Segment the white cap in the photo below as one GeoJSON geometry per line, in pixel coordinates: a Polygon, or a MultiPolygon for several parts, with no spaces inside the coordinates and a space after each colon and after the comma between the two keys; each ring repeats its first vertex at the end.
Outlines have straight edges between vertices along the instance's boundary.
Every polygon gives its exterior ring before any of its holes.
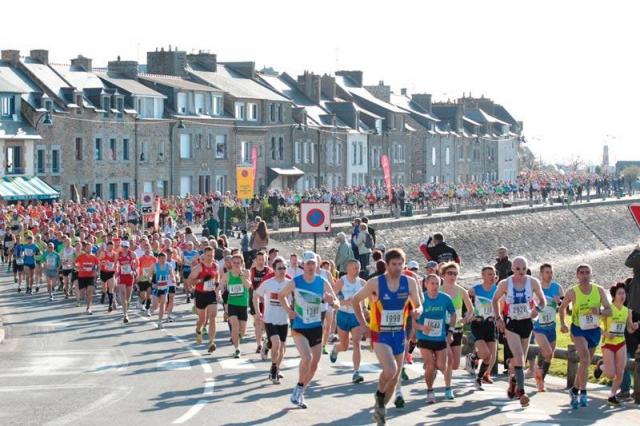
{"type": "Polygon", "coordinates": [[[310,261],[317,262],[317,255],[312,251],[305,251],[303,254],[303,263],[309,262],[310,261]]]}
{"type": "Polygon", "coordinates": [[[413,260],[408,262],[407,266],[409,270],[414,269],[419,269],[419,265],[417,261],[413,260]]]}
{"type": "Polygon", "coordinates": [[[123,240],[121,244],[123,248],[124,247],[129,247],[130,245],[128,240],[123,240]]]}

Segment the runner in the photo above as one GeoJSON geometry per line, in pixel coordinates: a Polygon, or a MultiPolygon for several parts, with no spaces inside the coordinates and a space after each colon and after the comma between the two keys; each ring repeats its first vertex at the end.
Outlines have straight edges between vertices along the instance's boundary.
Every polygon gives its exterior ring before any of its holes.
{"type": "Polygon", "coordinates": [[[165,253],[167,261],[173,273],[174,279],[170,280],[169,283],[166,305],[167,322],[173,322],[173,316],[172,316],[175,300],[176,288],[179,284],[179,269],[177,263],[181,258],[181,254],[178,253],[179,249],[175,248],[176,252],[170,247],[171,241],[167,239],[165,246],[165,253]]]}
{"type": "Polygon", "coordinates": [[[104,249],[100,250],[98,257],[100,264],[100,279],[103,285],[103,292],[105,287],[106,287],[108,298],[108,312],[112,312],[115,307],[114,297],[115,283],[116,261],[118,256],[114,248],[113,241],[108,241],[104,249]]]}
{"type": "Polygon", "coordinates": [[[510,349],[513,355],[510,365],[513,369],[515,375],[509,379],[508,394],[509,398],[517,397],[524,408],[529,405],[529,399],[524,388],[524,373],[523,368],[528,350],[533,324],[533,320],[546,305],[546,301],[538,280],[527,275],[528,263],[524,257],[515,257],[512,263],[513,275],[499,283],[492,300],[494,318],[497,318],[497,328],[504,333],[510,349]],[[502,317],[499,302],[504,296],[507,312],[506,317],[502,317]],[[538,306],[534,306],[534,294],[539,302],[538,306]]]}
{"type": "Polygon", "coordinates": [[[577,268],[576,272],[578,284],[568,290],[560,308],[561,333],[569,332],[565,322],[566,312],[570,304],[572,308],[570,333],[579,358],[578,369],[573,387],[570,391],[571,405],[574,410],[588,405],[587,387],[588,369],[601,338],[600,317],[606,317],[611,316],[612,310],[604,289],[591,281],[592,269],[588,264],[580,264],[577,268]]]}
{"type": "Polygon", "coordinates": [[[315,375],[321,355],[321,346],[323,331],[321,308],[323,300],[338,309],[339,304],[331,285],[326,279],[317,274],[318,259],[316,253],[306,250],[303,254],[303,265],[304,273],[294,278],[286,284],[278,296],[280,303],[284,307],[292,321],[292,335],[297,349],[300,355],[300,360],[298,382],[294,388],[290,399],[293,404],[303,408],[307,408],[304,396],[304,392],[315,375]],[[288,299],[293,294],[293,309],[288,299]]]}
{"type": "Polygon", "coordinates": [[[74,267],[76,254],[76,250],[71,246],[71,241],[69,237],[65,236],[63,240],[63,244],[62,248],[60,252],[60,256],[62,265],[62,271],[63,287],[65,299],[68,299],[69,295],[72,294],[71,275],[74,267]]]}
{"type": "Polygon", "coordinates": [[[269,379],[275,384],[280,384],[280,366],[285,354],[286,346],[286,339],[288,331],[288,319],[287,311],[281,306],[278,295],[286,285],[288,281],[286,275],[287,268],[282,257],[276,257],[272,263],[272,267],[274,271],[274,276],[266,281],[254,291],[253,301],[257,311],[256,313],[264,323],[267,336],[271,345],[271,358],[272,362],[269,375],[269,379]],[[261,310],[264,306],[264,312],[261,310]]]}
{"type": "Polygon", "coordinates": [[[453,340],[452,334],[456,330],[447,323],[455,323],[457,314],[451,297],[446,293],[439,291],[441,281],[438,276],[432,274],[425,277],[426,288],[423,299],[423,310],[421,316],[413,321],[413,326],[416,330],[417,340],[417,345],[425,362],[425,371],[424,376],[427,386],[427,403],[431,404],[436,402],[435,394],[433,387],[436,375],[436,368],[446,375],[447,361],[447,347],[453,340]]]}
{"type": "Polygon", "coordinates": [[[540,266],[540,279],[541,287],[546,299],[546,306],[539,314],[534,324],[533,332],[537,343],[540,349],[537,361],[537,367],[535,371],[535,378],[537,386],[539,392],[545,392],[544,382],[553,358],[556,344],[556,317],[558,309],[564,296],[564,292],[561,286],[553,280],[553,269],[550,264],[545,263],[540,266]]]}
{"type": "Polygon", "coordinates": [[[346,263],[347,274],[338,279],[333,288],[340,302],[340,308],[338,309],[336,319],[339,339],[339,343],[335,344],[330,354],[330,360],[333,364],[337,361],[338,353],[342,351],[347,351],[349,346],[349,335],[351,334],[351,340],[353,347],[353,353],[352,357],[353,367],[352,383],[360,383],[364,381],[364,377],[360,375],[359,371],[361,359],[361,344],[363,331],[354,313],[354,309],[352,305],[353,298],[357,292],[361,290],[366,283],[363,279],[359,277],[360,269],[360,261],[353,259],[349,259],[346,263]]]}
{"type": "Polygon", "coordinates": [[[198,318],[196,324],[196,344],[202,344],[202,329],[208,319],[209,330],[208,334],[209,338],[208,352],[212,353],[216,348],[215,340],[216,328],[217,303],[219,298],[218,291],[218,266],[214,259],[214,251],[210,246],[204,249],[202,260],[193,267],[189,275],[188,282],[189,287],[194,289],[195,306],[198,318]]]}
{"type": "Polygon", "coordinates": [[[371,298],[371,314],[370,327],[374,350],[382,369],[375,398],[375,403],[373,419],[379,424],[386,424],[386,407],[392,396],[402,368],[405,348],[405,329],[409,312],[409,302],[413,303],[413,315],[417,318],[421,316],[422,311],[418,285],[413,278],[402,275],[406,257],[404,252],[400,249],[390,249],[384,254],[387,267],[385,274],[369,280],[363,289],[354,296],[352,304],[356,316],[362,327],[366,326],[360,304],[367,298],[371,298]]]}
{"type": "Polygon", "coordinates": [[[182,277],[185,283],[184,291],[186,295],[186,304],[190,303],[191,294],[193,290],[190,285],[187,284],[192,281],[188,280],[193,267],[197,264],[199,255],[198,251],[194,250],[193,242],[189,241],[185,243],[185,248],[182,253],[182,277]]]}
{"type": "MultiPolygon", "coordinates": [[[[39,256],[40,252],[37,246],[33,242],[33,237],[30,233],[27,236],[27,243],[23,247],[23,256],[24,270],[26,273],[26,294],[32,294],[35,276],[36,262],[36,258],[39,256]]],[[[36,285],[36,292],[40,291],[38,285],[36,285]]]]}
{"type": "Polygon", "coordinates": [[[128,240],[125,240],[121,242],[122,250],[117,262],[118,274],[118,290],[120,294],[120,300],[123,312],[123,321],[125,324],[129,322],[128,311],[135,278],[135,274],[138,269],[138,260],[136,254],[130,250],[130,244],[128,240]]]}
{"type": "Polygon", "coordinates": [[[451,344],[448,345],[447,364],[446,372],[444,376],[445,382],[445,398],[450,400],[454,399],[454,394],[451,385],[452,381],[453,371],[459,368],[461,356],[461,348],[464,324],[470,322],[473,318],[473,305],[467,291],[456,282],[459,275],[460,268],[458,263],[451,261],[443,264],[440,268],[440,272],[443,278],[442,291],[451,297],[456,311],[456,322],[446,321],[450,328],[454,328],[451,344]],[[466,309],[466,316],[463,318],[463,304],[466,309]]]}
{"type": "MultiPolygon", "coordinates": [[[[265,361],[268,348],[267,347],[268,339],[266,339],[263,345],[262,339],[263,331],[263,323],[257,315],[257,306],[255,308],[253,295],[254,291],[258,289],[264,280],[265,276],[272,275],[273,271],[270,267],[266,266],[267,256],[264,251],[258,251],[254,260],[254,264],[250,269],[252,286],[249,290],[250,314],[253,316],[255,336],[257,345],[256,353],[261,354],[261,358],[265,361]]],[[[264,306],[261,306],[259,311],[264,312],[264,306]]]]}
{"type": "Polygon", "coordinates": [[[632,317],[629,310],[624,304],[626,298],[625,283],[619,282],[610,288],[610,293],[612,297],[612,302],[611,306],[612,312],[612,316],[603,318],[602,323],[604,329],[603,333],[602,360],[600,360],[594,372],[594,377],[599,380],[603,372],[612,382],[608,403],[617,407],[620,403],[616,396],[616,392],[620,388],[627,363],[627,354],[625,336],[625,329],[629,333],[634,333],[639,327],[640,323],[632,321],[632,317]]]}
{"type": "Polygon", "coordinates": [[[143,254],[138,257],[138,267],[139,267],[137,275],[139,292],[138,303],[142,311],[149,317],[151,316],[150,306],[151,308],[151,292],[152,286],[151,279],[154,265],[156,264],[156,257],[152,255],[151,245],[146,241],[142,241],[143,254]]]}
{"type": "MultiPolygon", "coordinates": [[[[473,286],[469,291],[469,296],[474,299],[474,318],[471,324],[471,332],[475,341],[474,347],[478,358],[482,361],[476,377],[475,384],[477,390],[484,390],[482,386],[483,382],[489,383],[493,383],[490,377],[493,366],[496,361],[497,348],[496,337],[496,327],[492,304],[492,300],[496,290],[496,282],[497,276],[495,268],[489,264],[481,269],[482,282],[473,286]]],[[[475,374],[475,368],[471,371],[475,374]]]]}
{"type": "Polygon", "coordinates": [[[43,254],[44,265],[44,269],[47,282],[47,289],[49,296],[50,301],[54,300],[53,292],[58,278],[58,273],[60,266],[60,259],[59,255],[55,252],[54,248],[54,244],[50,242],[47,246],[47,251],[43,254]]]}
{"type": "Polygon", "coordinates": [[[91,253],[92,244],[88,242],[82,244],[82,253],[76,257],[75,263],[78,269],[78,287],[79,297],[84,297],[86,301],[86,312],[88,315],[92,315],[91,307],[95,286],[96,272],[98,268],[99,262],[96,256],[91,253]]]}
{"type": "Polygon", "coordinates": [[[250,272],[244,268],[244,261],[241,254],[237,253],[232,255],[231,266],[231,270],[224,274],[220,280],[221,290],[228,290],[228,297],[227,304],[229,324],[231,328],[231,337],[232,343],[235,349],[234,358],[240,358],[241,353],[239,348],[240,340],[244,336],[246,329],[246,323],[248,318],[249,290],[251,286],[250,272]]]}
{"type": "Polygon", "coordinates": [[[154,270],[152,280],[156,287],[156,295],[158,299],[158,321],[157,325],[158,329],[162,329],[164,324],[162,324],[169,288],[171,283],[175,282],[174,271],[169,263],[166,262],[167,258],[165,252],[160,252],[158,255],[158,260],[154,267],[154,270]]]}
{"type": "MultiPolygon", "coordinates": [[[[15,244],[13,248],[13,270],[14,280],[17,284],[17,292],[21,292],[21,287],[23,279],[24,273],[24,248],[20,238],[19,234],[16,234],[16,240],[15,244]]],[[[25,292],[28,293],[28,291],[25,292]]]]}

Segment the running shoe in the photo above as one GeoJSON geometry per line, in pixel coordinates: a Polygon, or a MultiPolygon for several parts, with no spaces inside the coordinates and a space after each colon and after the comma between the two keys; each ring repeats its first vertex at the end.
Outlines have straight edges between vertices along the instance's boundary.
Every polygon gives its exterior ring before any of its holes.
{"type": "Polygon", "coordinates": [[[89,309],[87,309],[86,312],[87,315],[92,315],[92,311],[89,309]]]}
{"type": "Polygon", "coordinates": [[[240,350],[238,349],[236,349],[234,353],[234,357],[235,359],[239,359],[240,357],[240,350]]]}
{"type": "Polygon", "coordinates": [[[601,366],[602,366],[603,362],[602,360],[599,360],[594,369],[594,370],[593,374],[596,379],[599,380],[603,373],[601,366]]]}
{"type": "Polygon", "coordinates": [[[113,305],[110,304],[108,308],[108,311],[109,313],[113,311],[113,305]]]}
{"type": "Polygon", "coordinates": [[[474,360],[474,354],[470,353],[466,355],[465,360],[465,370],[471,375],[475,375],[474,360]]]}
{"type": "Polygon", "coordinates": [[[195,343],[198,345],[202,343],[202,333],[198,331],[196,331],[196,334],[195,343]]]}
{"type": "Polygon", "coordinates": [[[267,359],[267,353],[268,349],[266,344],[263,344],[260,348],[260,354],[262,361],[266,361],[267,359]]]}
{"type": "Polygon", "coordinates": [[[124,316],[123,321],[126,325],[129,321],[129,320],[128,316],[124,316]]]}
{"type": "Polygon", "coordinates": [[[445,399],[452,400],[455,398],[452,389],[448,388],[446,389],[445,390],[444,395],[445,399]]]}
{"type": "Polygon", "coordinates": [[[22,291],[21,288],[18,288],[17,291],[19,293],[22,291]]]}
{"type": "Polygon", "coordinates": [[[323,355],[327,355],[328,353],[327,348],[326,350],[326,345],[323,345],[322,348],[322,353],[323,355]]]}
{"type": "Polygon", "coordinates": [[[614,406],[619,406],[620,404],[620,403],[616,396],[612,396],[608,398],[608,403],[614,406]]]}
{"type": "Polygon", "coordinates": [[[404,367],[401,370],[401,378],[404,382],[405,381],[409,380],[409,378],[404,367]]]}
{"type": "Polygon", "coordinates": [[[395,407],[399,409],[404,408],[405,404],[405,401],[401,393],[400,395],[397,395],[394,401],[394,403],[395,407]]]}
{"type": "Polygon", "coordinates": [[[36,286],[36,293],[40,292],[39,291],[39,286],[36,286]]]}
{"type": "Polygon", "coordinates": [[[573,393],[573,391],[569,389],[570,399],[570,403],[573,409],[578,409],[580,404],[579,405],[578,394],[573,393]]]}
{"type": "Polygon", "coordinates": [[[53,294],[50,294],[49,296],[49,300],[52,301],[54,300],[54,298],[53,294]]]}
{"type": "Polygon", "coordinates": [[[484,375],[482,379],[484,384],[493,384],[494,382],[490,376],[488,375],[484,375]]]}
{"type": "Polygon", "coordinates": [[[507,395],[509,399],[513,399],[515,397],[516,389],[516,381],[515,376],[511,376],[509,380],[509,383],[507,391],[507,395]]]}
{"type": "Polygon", "coordinates": [[[579,399],[579,403],[581,407],[587,407],[588,405],[588,401],[587,394],[585,393],[581,393],[579,399]]]}
{"type": "Polygon", "coordinates": [[[299,408],[304,409],[308,408],[305,402],[305,399],[303,394],[301,391],[298,401],[298,406],[299,408]]]}
{"type": "Polygon", "coordinates": [[[386,423],[386,408],[383,406],[379,406],[376,401],[376,403],[374,408],[373,419],[376,423],[378,426],[387,424],[386,423]]]}
{"type": "Polygon", "coordinates": [[[357,383],[361,383],[364,381],[364,377],[360,375],[358,371],[355,371],[352,376],[352,383],[357,384],[357,383]]]}
{"type": "Polygon", "coordinates": [[[519,400],[522,407],[526,407],[530,405],[529,404],[530,399],[526,393],[524,391],[520,391],[519,394],[519,400]]]}
{"type": "Polygon", "coordinates": [[[480,391],[484,391],[484,388],[482,386],[482,379],[480,378],[476,378],[475,382],[475,389],[480,391]]]}
{"type": "Polygon", "coordinates": [[[292,394],[290,398],[291,403],[295,405],[298,405],[301,393],[301,388],[297,385],[295,386],[294,386],[292,394]]]}
{"type": "Polygon", "coordinates": [[[146,315],[147,317],[151,317],[152,314],[150,309],[146,309],[146,315]]]}
{"type": "Polygon", "coordinates": [[[174,320],[171,314],[170,313],[167,317],[168,322],[173,322],[174,320]]]}
{"type": "Polygon", "coordinates": [[[208,353],[211,353],[215,351],[217,347],[215,343],[211,341],[208,346],[208,353]]]}
{"type": "Polygon", "coordinates": [[[436,401],[435,392],[432,390],[428,390],[427,393],[427,404],[434,404],[436,401]]]}
{"type": "Polygon", "coordinates": [[[337,361],[338,355],[338,350],[337,345],[334,345],[331,352],[329,356],[331,363],[335,363],[337,361]]]}
{"type": "Polygon", "coordinates": [[[413,359],[412,354],[408,353],[410,352],[405,352],[405,363],[408,364],[413,364],[413,359]]]}
{"type": "Polygon", "coordinates": [[[628,391],[620,391],[616,394],[616,398],[619,400],[627,400],[631,398],[631,393],[628,391]]]}
{"type": "Polygon", "coordinates": [[[161,321],[159,320],[157,324],[157,328],[159,329],[163,329],[164,327],[161,321]]]}

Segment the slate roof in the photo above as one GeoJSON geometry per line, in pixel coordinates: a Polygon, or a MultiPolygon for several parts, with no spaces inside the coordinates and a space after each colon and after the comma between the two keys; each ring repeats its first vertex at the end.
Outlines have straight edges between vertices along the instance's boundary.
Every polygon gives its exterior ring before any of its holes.
{"type": "Polygon", "coordinates": [[[153,74],[139,74],[138,78],[149,82],[158,84],[182,90],[192,91],[221,92],[220,90],[179,77],[153,74]]]}
{"type": "Polygon", "coordinates": [[[0,78],[4,79],[7,83],[16,88],[19,89],[18,93],[22,93],[21,98],[35,109],[40,108],[39,99],[42,94],[42,92],[29,78],[24,75],[22,71],[18,70],[9,64],[8,62],[0,61],[0,78]]]}
{"type": "Polygon", "coordinates": [[[0,121],[0,139],[41,139],[41,137],[31,125],[25,121],[16,121],[7,120],[3,121],[0,121]]]}
{"type": "Polygon", "coordinates": [[[193,75],[236,98],[253,99],[263,99],[284,102],[289,100],[252,79],[243,76],[222,64],[217,64],[216,72],[206,71],[194,64],[187,70],[193,75]]]}
{"type": "Polygon", "coordinates": [[[413,113],[421,116],[429,120],[436,122],[440,121],[439,119],[414,102],[413,102],[411,98],[405,95],[399,95],[392,93],[390,98],[392,103],[407,112],[413,113]]]}
{"type": "Polygon", "coordinates": [[[72,86],[56,73],[52,67],[36,62],[29,58],[27,58],[21,63],[50,90],[62,99],[64,90],[72,89],[72,86]]]}
{"type": "Polygon", "coordinates": [[[0,92],[5,93],[11,93],[18,94],[23,93],[23,90],[14,85],[7,80],[1,76],[0,77],[0,92]]]}
{"type": "Polygon", "coordinates": [[[103,82],[97,77],[96,73],[87,71],[79,67],[59,65],[52,65],[51,67],[68,81],[70,85],[76,89],[81,91],[89,89],[103,89],[105,86],[103,82]]]}
{"type": "Polygon", "coordinates": [[[519,124],[518,123],[515,119],[502,105],[496,104],[495,107],[494,111],[494,115],[499,119],[515,126],[519,124]]]}
{"type": "Polygon", "coordinates": [[[349,77],[336,75],[335,77],[336,85],[340,86],[345,91],[358,98],[368,101],[385,110],[397,113],[405,113],[407,112],[394,105],[379,99],[376,97],[363,87],[358,87],[349,77]]]}
{"type": "Polygon", "coordinates": [[[107,73],[97,73],[97,76],[104,81],[116,87],[123,92],[135,96],[161,98],[166,98],[166,96],[142,84],[136,80],[132,79],[111,76],[107,73]]]}
{"type": "Polygon", "coordinates": [[[475,109],[469,110],[465,112],[465,116],[478,123],[485,124],[485,123],[494,124],[502,124],[506,125],[507,123],[487,113],[479,107],[475,109]]]}

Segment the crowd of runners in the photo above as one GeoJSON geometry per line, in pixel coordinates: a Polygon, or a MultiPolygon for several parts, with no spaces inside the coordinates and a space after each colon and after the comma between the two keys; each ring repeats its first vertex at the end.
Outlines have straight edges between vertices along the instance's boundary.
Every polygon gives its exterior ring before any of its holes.
{"type": "MultiPolygon", "coordinates": [[[[445,386],[441,398],[451,400],[455,398],[454,372],[465,358],[465,369],[475,376],[476,390],[483,391],[483,385],[491,382],[498,340],[503,343],[509,376],[507,394],[527,407],[530,399],[525,390],[525,367],[532,334],[540,350],[533,372],[538,391],[545,391],[545,379],[554,355],[557,328],[570,335],[580,358],[575,387],[570,390],[570,403],[574,409],[588,405],[587,386],[588,369],[596,348],[602,344],[602,361],[595,370],[613,380],[609,404],[618,405],[620,396],[628,396],[627,357],[637,348],[639,317],[625,306],[627,285],[618,282],[608,290],[592,282],[590,265],[582,264],[576,267],[576,284],[555,282],[552,264],[545,263],[533,271],[524,256],[506,260],[506,249],[500,248],[496,265],[491,262],[480,270],[481,281],[467,288],[458,284],[462,258],[436,233],[419,247],[425,258],[424,270],[416,260],[408,260],[403,250],[377,244],[365,220],[356,220],[353,236],[339,235],[337,259],[323,259],[312,251],[282,255],[270,245],[265,223],[258,216],[238,248],[233,248],[225,235],[197,236],[191,228],[176,226],[176,222],[188,224],[213,212],[203,196],[202,209],[191,209],[189,200],[178,205],[163,199],[157,220],[150,217],[126,200],[0,206],[0,238],[3,242],[2,259],[7,273],[13,274],[17,292],[29,295],[45,290],[53,304],[58,298],[71,299],[88,315],[93,315],[94,293],[114,316],[119,311],[125,327],[134,312],[155,319],[158,329],[174,319],[175,303],[193,305],[195,345],[205,345],[210,354],[222,343],[216,336],[218,315],[226,322],[235,359],[255,352],[264,360],[270,359],[269,378],[276,385],[283,379],[280,371],[288,337],[292,338],[300,357],[299,374],[289,401],[306,409],[305,395],[324,353],[335,363],[342,352],[352,351],[352,383],[365,381],[360,373],[361,347],[371,347],[382,369],[375,395],[374,418],[378,424],[385,424],[387,406],[392,399],[396,407],[403,408],[402,380],[406,375],[404,363],[412,363],[417,349],[423,361],[427,403],[437,402],[434,384],[438,370],[443,375],[445,386]],[[255,348],[248,348],[246,331],[250,316],[255,333],[255,348]],[[473,342],[474,350],[462,359],[463,339],[473,342]]],[[[640,245],[627,259],[627,266],[640,266],[640,245]]]]}

